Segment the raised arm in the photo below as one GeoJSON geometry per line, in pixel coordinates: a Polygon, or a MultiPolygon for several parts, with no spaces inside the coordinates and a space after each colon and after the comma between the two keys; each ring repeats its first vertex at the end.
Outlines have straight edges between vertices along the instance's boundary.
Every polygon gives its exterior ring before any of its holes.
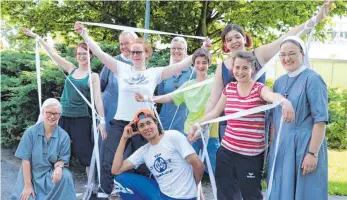
{"type": "Polygon", "coordinates": [[[123,134],[122,136],[116,152],[114,158],[111,171],[113,175],[116,175],[128,170],[132,169],[136,166],[130,162],[131,161],[125,160],[123,162],[123,156],[125,147],[128,139],[134,135],[137,134],[133,132],[131,125],[131,123],[124,128],[123,134]]]}
{"type": "Polygon", "coordinates": [[[210,112],[216,105],[221,96],[224,86],[223,82],[222,71],[222,64],[219,64],[217,67],[216,72],[212,89],[212,92],[207,103],[205,110],[205,114],[210,112]]]}
{"type": "MultiPolygon", "coordinates": [[[[304,30],[305,25],[306,23],[308,27],[312,27],[316,24],[315,23],[312,19],[316,18],[316,22],[318,23],[323,19],[329,14],[329,9],[332,3],[332,0],[328,0],[330,1],[325,2],[321,8],[316,16],[312,18],[311,18],[304,23],[297,26],[293,28],[288,32],[282,36],[278,39],[271,43],[267,44],[255,49],[255,53],[259,62],[262,66],[268,62],[279,50],[280,49],[280,45],[285,38],[289,36],[293,36],[297,35],[300,31],[304,30]]],[[[301,33],[304,34],[305,32],[301,33]]]]}
{"type": "Polygon", "coordinates": [[[166,67],[163,67],[163,69],[161,79],[164,80],[171,77],[176,74],[177,74],[186,69],[193,64],[192,61],[192,55],[187,57],[180,62],[178,63],[172,64],[166,67]]]}
{"type": "Polygon", "coordinates": [[[100,82],[99,75],[95,73],[93,73],[91,77],[92,77],[92,81],[94,100],[96,109],[98,113],[98,114],[104,119],[100,121],[99,127],[102,140],[106,139],[107,134],[106,133],[106,127],[105,120],[104,107],[102,99],[101,91],[100,86],[100,82]]]}
{"type": "Polygon", "coordinates": [[[85,41],[89,46],[90,49],[93,53],[96,56],[102,61],[104,65],[110,69],[116,76],[117,74],[117,61],[111,56],[103,51],[96,42],[89,37],[88,32],[86,28],[84,28],[82,23],[77,21],[75,24],[75,31],[80,34],[85,41]]]}
{"type": "Polygon", "coordinates": [[[29,36],[37,39],[44,48],[46,51],[50,56],[65,72],[70,73],[76,66],[72,63],[63,58],[58,54],[57,54],[56,50],[45,42],[40,36],[33,32],[28,29],[24,28],[23,31],[23,33],[29,36]]]}

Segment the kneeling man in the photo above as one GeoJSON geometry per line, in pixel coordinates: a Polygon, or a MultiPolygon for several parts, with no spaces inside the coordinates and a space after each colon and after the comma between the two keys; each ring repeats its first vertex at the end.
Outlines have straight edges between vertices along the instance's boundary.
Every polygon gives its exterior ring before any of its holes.
{"type": "Polygon", "coordinates": [[[124,129],[123,134],[115,155],[112,167],[112,172],[115,176],[116,184],[119,190],[119,193],[123,200],[132,199],[171,200],[195,200],[197,196],[197,185],[201,180],[205,167],[197,155],[186,137],[176,130],[169,130],[164,132],[160,127],[157,119],[151,110],[147,109],[141,109],[136,114],[133,121],[128,124],[124,129]],[[137,150],[127,159],[123,161],[123,153],[128,140],[136,134],[140,134],[150,142],[137,150]],[[123,173],[137,167],[143,163],[147,166],[155,179],[148,178],[143,176],[131,173],[123,173]]]}

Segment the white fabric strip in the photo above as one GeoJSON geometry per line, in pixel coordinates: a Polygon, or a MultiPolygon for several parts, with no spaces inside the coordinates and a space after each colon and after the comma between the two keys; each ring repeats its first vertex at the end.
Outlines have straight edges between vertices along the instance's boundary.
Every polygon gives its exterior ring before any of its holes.
{"type": "Polygon", "coordinates": [[[36,70],[37,81],[38,91],[39,108],[39,109],[41,113],[42,99],[42,94],[41,83],[40,66],[40,61],[39,48],[39,44],[38,40],[36,40],[35,45],[35,54],[36,70]]]}
{"type": "Polygon", "coordinates": [[[137,28],[125,26],[110,24],[99,23],[85,22],[80,22],[83,24],[92,26],[96,26],[113,29],[127,31],[137,32],[155,34],[166,35],[179,36],[189,38],[191,38],[203,40],[207,39],[205,37],[197,36],[185,35],[172,33],[160,31],[153,30],[140,28],[137,28]]]}
{"type": "Polygon", "coordinates": [[[215,178],[214,173],[212,168],[210,159],[208,153],[207,149],[209,138],[209,126],[207,126],[204,133],[201,133],[201,137],[203,144],[203,150],[202,157],[201,159],[203,163],[206,157],[206,162],[208,170],[208,172],[212,188],[213,193],[214,195],[214,199],[217,200],[217,190],[215,178]],[[206,137],[205,139],[205,134],[206,132],[206,137]]]}
{"type": "Polygon", "coordinates": [[[272,188],[274,172],[278,150],[280,137],[281,137],[281,133],[283,122],[283,117],[281,117],[280,125],[278,134],[277,135],[275,147],[275,151],[273,164],[271,169],[268,188],[267,190],[265,199],[267,200],[270,197],[272,188]]]}
{"type": "MultiPolygon", "coordinates": [[[[92,118],[93,126],[94,146],[90,166],[88,180],[88,184],[86,190],[87,191],[84,196],[83,200],[89,200],[92,191],[94,187],[94,181],[96,181],[91,179],[94,177],[95,171],[95,161],[97,166],[98,182],[99,183],[98,188],[99,188],[101,184],[100,172],[100,168],[99,147],[99,135],[96,124],[96,110],[92,109],[92,118]]],[[[96,108],[95,107],[94,94],[92,80],[91,68],[90,59],[88,59],[88,63],[89,83],[90,93],[92,108],[96,108]]],[[[90,58],[89,51],[89,47],[88,45],[87,52],[87,58],[90,58]]]]}
{"type": "Polygon", "coordinates": [[[236,113],[233,113],[233,114],[220,117],[204,122],[199,125],[201,126],[212,123],[229,120],[232,119],[236,119],[245,116],[257,113],[271,109],[281,104],[281,102],[274,102],[274,103],[266,105],[260,106],[246,110],[240,111],[236,113]]]}
{"type": "MultiPolygon", "coordinates": [[[[181,103],[178,107],[177,105],[177,108],[171,122],[168,129],[170,130],[175,118],[178,111],[181,105],[181,103]]],[[[195,68],[193,68],[192,73],[191,71],[190,77],[188,81],[190,81],[195,70],[195,68]]]]}
{"type": "MultiPolygon", "coordinates": [[[[200,87],[207,84],[212,84],[214,79],[215,78],[212,78],[208,79],[204,81],[196,83],[188,87],[181,89],[176,90],[168,94],[170,94],[170,95],[178,93],[183,92],[196,88],[200,87]]],[[[164,95],[155,99],[156,100],[163,98],[164,95]]]]}

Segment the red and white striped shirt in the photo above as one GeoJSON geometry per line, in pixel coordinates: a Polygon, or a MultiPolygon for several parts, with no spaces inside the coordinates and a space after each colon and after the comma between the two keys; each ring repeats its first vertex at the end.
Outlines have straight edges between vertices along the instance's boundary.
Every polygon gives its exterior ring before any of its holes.
{"type": "MultiPolygon", "coordinates": [[[[265,147],[265,112],[258,113],[246,116],[236,119],[228,120],[227,125],[224,136],[222,140],[222,146],[229,150],[243,155],[252,156],[258,155],[264,151],[265,147]]],[[[261,90],[265,85],[261,83],[257,82],[254,84],[248,96],[242,97],[239,94],[237,88],[237,82],[229,82],[223,90],[223,94],[227,97],[225,108],[225,115],[229,115],[237,112],[249,109],[263,105],[267,103],[261,98],[261,90]]]]}

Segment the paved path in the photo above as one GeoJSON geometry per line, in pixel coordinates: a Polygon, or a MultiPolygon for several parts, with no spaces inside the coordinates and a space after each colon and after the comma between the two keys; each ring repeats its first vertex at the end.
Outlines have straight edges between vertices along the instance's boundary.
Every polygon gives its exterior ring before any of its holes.
{"type": "MultiPolygon", "coordinates": [[[[21,161],[13,156],[15,151],[10,149],[1,149],[1,167],[0,165],[1,171],[1,199],[9,199],[16,181],[17,173],[20,167],[21,161]]],[[[84,190],[84,186],[87,182],[87,178],[85,174],[83,169],[79,166],[75,166],[71,168],[74,177],[76,193],[82,193],[84,190]]],[[[203,189],[205,196],[205,200],[213,200],[212,188],[210,186],[209,181],[203,181],[203,189]]],[[[347,196],[329,196],[329,200],[347,200],[347,196]]],[[[92,197],[91,200],[97,199],[98,198],[92,197]]]]}

